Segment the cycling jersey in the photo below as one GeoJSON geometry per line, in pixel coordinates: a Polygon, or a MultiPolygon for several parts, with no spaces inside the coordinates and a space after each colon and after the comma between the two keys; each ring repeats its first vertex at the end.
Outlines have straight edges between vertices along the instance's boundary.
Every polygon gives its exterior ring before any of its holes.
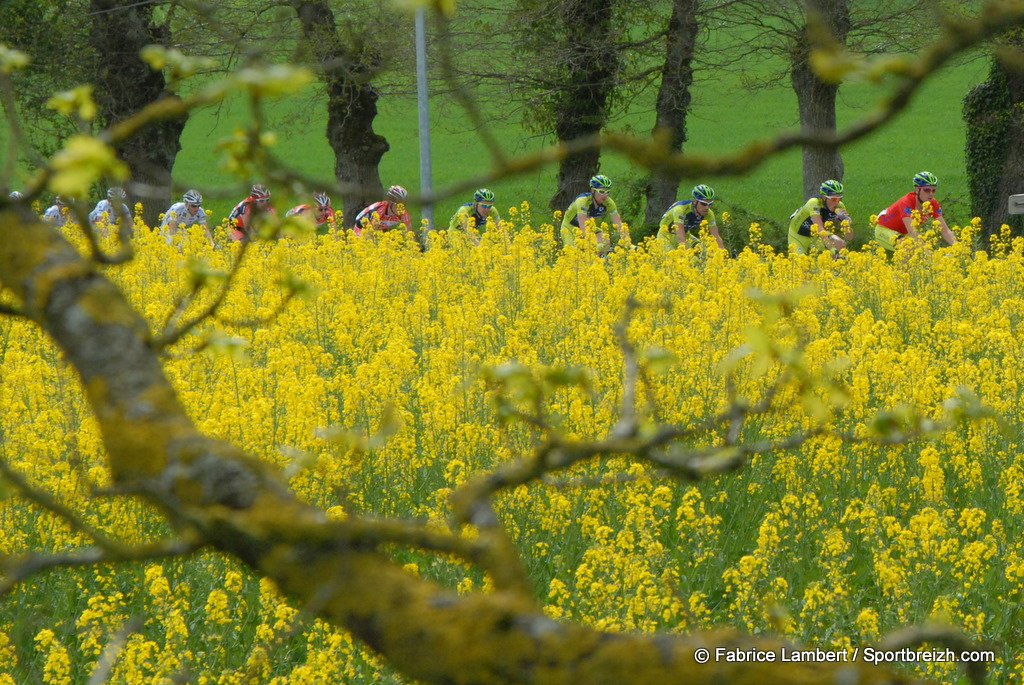
{"type": "Polygon", "coordinates": [[[56,227],[61,227],[72,220],[70,210],[68,207],[56,204],[51,206],[45,211],[43,216],[44,220],[56,227]]]}
{"type": "Polygon", "coordinates": [[[819,217],[823,226],[830,221],[837,230],[842,222],[849,219],[845,206],[841,201],[837,204],[836,211],[829,209],[827,201],[819,196],[811,198],[791,215],[788,233],[788,244],[797,254],[810,254],[813,249],[823,250],[827,249],[825,244],[812,228],[815,224],[814,217],[819,217]]]}
{"type": "Polygon", "coordinates": [[[275,215],[277,210],[268,202],[264,204],[258,204],[256,199],[251,195],[234,207],[228,217],[231,237],[235,240],[245,241],[251,239],[252,224],[254,217],[261,213],[275,215]]]}
{"type": "Polygon", "coordinates": [[[692,244],[700,241],[697,231],[703,222],[707,221],[709,229],[713,227],[717,228],[715,213],[709,207],[705,216],[701,217],[694,208],[695,200],[690,199],[676,202],[667,210],[661,219],[658,238],[668,241],[674,249],[679,243],[675,228],[675,224],[682,224],[688,239],[692,244]]]}
{"type": "Polygon", "coordinates": [[[492,219],[496,225],[501,221],[496,210],[492,208],[491,212],[486,216],[480,215],[476,209],[476,202],[471,202],[462,205],[451,218],[448,228],[449,231],[461,230],[465,227],[474,227],[479,233],[486,227],[488,216],[492,219]]]}
{"type": "Polygon", "coordinates": [[[561,225],[562,229],[567,229],[571,226],[580,227],[578,215],[582,210],[588,218],[594,219],[599,225],[601,219],[608,214],[614,214],[618,212],[616,204],[610,197],[606,198],[604,204],[596,204],[593,193],[584,193],[577,197],[564,213],[561,225]]]}
{"type": "Polygon", "coordinates": [[[123,202],[119,210],[115,209],[109,199],[103,199],[97,203],[95,207],[88,216],[90,223],[93,227],[98,227],[102,223],[119,227],[122,220],[130,222],[131,214],[129,207],[123,202]]]}
{"type": "Polygon", "coordinates": [[[318,221],[318,210],[314,205],[308,204],[301,204],[289,210],[285,216],[303,216],[311,220],[314,224],[316,229],[316,233],[322,235],[327,233],[330,227],[330,222],[334,219],[335,215],[333,208],[329,207],[322,210],[322,220],[318,221]]]}
{"type": "Polygon", "coordinates": [[[191,211],[186,203],[182,202],[174,203],[165,213],[161,225],[161,231],[168,229],[171,222],[175,222],[178,228],[184,228],[197,224],[206,225],[207,221],[207,217],[205,211],[202,207],[197,207],[195,212],[191,211]]]}
{"type": "Polygon", "coordinates": [[[411,231],[411,219],[408,211],[403,208],[400,212],[397,204],[385,200],[370,205],[362,210],[355,218],[353,227],[355,235],[362,235],[364,226],[382,232],[388,231],[401,226],[411,231]]]}
{"type": "Polygon", "coordinates": [[[813,197],[793,213],[790,218],[789,233],[805,237],[814,236],[812,229],[814,216],[820,217],[823,225],[831,221],[837,228],[844,219],[842,215],[846,214],[845,204],[841,200],[837,206],[837,211],[832,211],[821,197],[813,197]]]}
{"type": "MultiPolygon", "coordinates": [[[[903,219],[907,217],[911,217],[917,206],[917,192],[913,191],[904,196],[899,200],[878,215],[877,225],[890,229],[902,234],[907,234],[908,230],[905,225],[903,219]]],[[[920,209],[922,225],[931,220],[942,216],[942,210],[937,199],[933,198],[927,201],[930,210],[920,209]]]]}

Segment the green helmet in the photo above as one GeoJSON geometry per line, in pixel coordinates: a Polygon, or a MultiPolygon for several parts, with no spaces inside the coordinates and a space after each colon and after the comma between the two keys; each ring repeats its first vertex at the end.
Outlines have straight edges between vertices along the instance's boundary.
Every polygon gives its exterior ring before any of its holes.
{"type": "Polygon", "coordinates": [[[693,187],[692,194],[694,199],[703,202],[710,203],[715,197],[715,190],[706,184],[701,184],[693,187]]]}
{"type": "Polygon", "coordinates": [[[474,202],[480,202],[482,201],[487,202],[494,202],[495,196],[493,192],[486,188],[481,188],[474,193],[474,202]]]}
{"type": "Polygon", "coordinates": [[[927,186],[933,186],[937,185],[938,181],[937,177],[933,173],[926,171],[922,171],[914,176],[913,180],[916,187],[927,186]]]}
{"type": "Polygon", "coordinates": [[[592,189],[610,189],[612,186],[612,182],[610,178],[604,175],[595,175],[590,180],[589,184],[592,189]]]}
{"type": "Polygon", "coordinates": [[[835,196],[842,195],[844,191],[844,187],[843,184],[835,180],[827,180],[821,184],[820,189],[821,196],[835,196]]]}

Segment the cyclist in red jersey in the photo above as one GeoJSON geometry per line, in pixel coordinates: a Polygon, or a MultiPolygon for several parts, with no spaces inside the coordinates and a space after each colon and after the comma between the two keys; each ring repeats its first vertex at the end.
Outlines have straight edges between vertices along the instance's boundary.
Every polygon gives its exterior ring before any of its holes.
{"type": "Polygon", "coordinates": [[[932,221],[938,222],[941,234],[947,244],[952,245],[958,241],[948,226],[942,214],[941,206],[935,197],[937,177],[930,172],[924,171],[915,175],[913,179],[915,190],[907,194],[878,215],[877,222],[874,230],[876,242],[890,253],[895,250],[896,242],[904,236],[919,237],[917,226],[924,225],[932,221]],[[915,225],[915,212],[917,221],[915,225]]]}
{"type": "Polygon", "coordinates": [[[313,192],[314,205],[306,204],[298,205],[287,212],[286,216],[303,216],[311,220],[314,224],[316,229],[316,233],[322,235],[328,233],[332,220],[336,217],[329,196],[322,192],[313,192]]]}
{"type": "Polygon", "coordinates": [[[247,242],[252,239],[256,227],[255,222],[256,218],[262,214],[276,215],[276,211],[270,203],[270,192],[264,185],[256,184],[251,187],[251,194],[235,206],[228,218],[231,238],[238,241],[247,242]]]}
{"type": "Polygon", "coordinates": [[[355,234],[369,236],[399,228],[403,228],[411,233],[414,240],[416,235],[413,229],[410,215],[404,204],[408,196],[408,192],[402,186],[392,185],[388,190],[387,199],[370,205],[357,214],[354,221],[353,228],[355,234]]]}

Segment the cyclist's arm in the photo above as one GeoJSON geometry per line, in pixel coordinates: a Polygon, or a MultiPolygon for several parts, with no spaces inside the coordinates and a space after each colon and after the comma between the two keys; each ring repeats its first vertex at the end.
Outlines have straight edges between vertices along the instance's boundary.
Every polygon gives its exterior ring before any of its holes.
{"type": "Polygon", "coordinates": [[[615,229],[620,240],[624,239],[627,243],[631,243],[631,237],[628,232],[623,230],[623,225],[621,217],[617,211],[610,213],[610,219],[615,229]]]}
{"type": "Polygon", "coordinates": [[[679,245],[682,246],[686,244],[687,237],[687,233],[684,221],[679,221],[673,224],[673,228],[679,245]]]}
{"type": "Polygon", "coordinates": [[[581,232],[581,235],[585,235],[586,224],[589,219],[589,217],[585,209],[581,208],[577,210],[576,217],[577,222],[581,232]]]}
{"type": "Polygon", "coordinates": [[[955,235],[948,226],[943,216],[939,215],[935,220],[939,222],[941,235],[948,245],[952,245],[956,243],[957,239],[955,235]]]}
{"type": "Polygon", "coordinates": [[[904,216],[902,220],[907,230],[907,235],[911,236],[915,238],[919,237],[918,231],[913,225],[913,216],[904,216]]]}
{"type": "Polygon", "coordinates": [[[715,238],[717,244],[720,249],[725,250],[724,242],[721,237],[718,228],[717,223],[709,223],[708,228],[709,233],[715,238]]]}

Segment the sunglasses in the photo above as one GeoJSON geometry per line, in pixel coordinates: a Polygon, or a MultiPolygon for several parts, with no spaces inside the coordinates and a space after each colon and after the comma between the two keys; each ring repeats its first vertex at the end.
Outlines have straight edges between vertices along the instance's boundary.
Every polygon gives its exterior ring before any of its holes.
{"type": "Polygon", "coordinates": [[[841,195],[830,195],[825,197],[828,199],[831,200],[841,200],[843,196],[841,195]]]}
{"type": "Polygon", "coordinates": [[[597,188],[593,191],[598,194],[602,194],[606,195],[610,193],[610,189],[604,188],[597,188]]]}
{"type": "Polygon", "coordinates": [[[713,203],[713,201],[703,201],[697,200],[697,204],[707,207],[711,206],[713,203]]]}
{"type": "Polygon", "coordinates": [[[484,202],[478,203],[478,205],[481,209],[489,209],[493,207],[493,203],[482,203],[484,202]]]}

